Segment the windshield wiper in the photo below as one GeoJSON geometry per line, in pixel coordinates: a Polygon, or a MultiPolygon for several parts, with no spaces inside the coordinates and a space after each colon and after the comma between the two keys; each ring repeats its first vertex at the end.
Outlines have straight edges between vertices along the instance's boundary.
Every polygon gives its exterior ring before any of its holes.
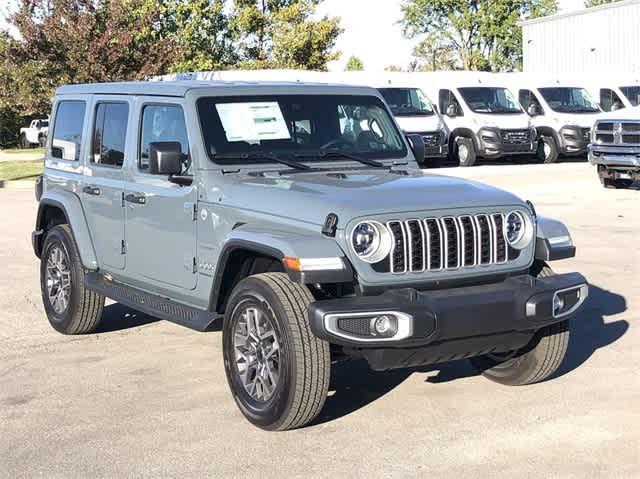
{"type": "Polygon", "coordinates": [[[332,150],[331,151],[322,150],[311,153],[304,153],[294,154],[294,158],[313,158],[317,157],[324,158],[344,158],[359,162],[366,165],[378,168],[385,168],[385,165],[383,163],[365,158],[360,157],[356,155],[350,153],[332,150]]]}
{"type": "Polygon", "coordinates": [[[231,153],[225,154],[215,153],[212,155],[214,159],[239,160],[257,160],[264,159],[283,164],[292,168],[300,170],[311,170],[312,168],[304,164],[291,159],[287,159],[272,153],[263,152],[259,153],[231,153]]]}

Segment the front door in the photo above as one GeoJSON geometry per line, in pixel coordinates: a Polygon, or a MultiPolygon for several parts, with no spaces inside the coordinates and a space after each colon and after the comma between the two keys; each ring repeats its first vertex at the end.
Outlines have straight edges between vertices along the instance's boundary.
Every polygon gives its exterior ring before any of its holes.
{"type": "Polygon", "coordinates": [[[149,144],[153,142],[178,142],[186,159],[189,155],[189,145],[182,105],[175,103],[146,103],[141,100],[137,108],[140,114],[140,129],[137,166],[133,167],[125,187],[127,267],[128,275],[148,284],[149,280],[161,288],[192,290],[196,285],[196,232],[195,209],[197,195],[196,186],[182,186],[169,182],[167,175],[155,175],[148,173],[149,144]]]}
{"type": "Polygon", "coordinates": [[[100,267],[106,270],[122,270],[125,266],[125,251],[124,247],[125,231],[125,213],[123,200],[124,188],[123,166],[125,159],[127,130],[130,106],[127,99],[119,100],[111,99],[105,100],[97,99],[94,105],[93,112],[91,145],[86,163],[87,172],[84,176],[81,192],[97,257],[100,267]]]}

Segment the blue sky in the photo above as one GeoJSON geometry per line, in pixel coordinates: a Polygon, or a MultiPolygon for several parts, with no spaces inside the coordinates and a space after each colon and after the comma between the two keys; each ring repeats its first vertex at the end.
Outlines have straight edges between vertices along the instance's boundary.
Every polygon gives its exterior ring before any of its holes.
{"type": "MultiPolygon", "coordinates": [[[[319,7],[318,15],[341,16],[344,32],[338,40],[336,48],[342,52],[341,59],[329,66],[333,70],[341,70],[348,58],[352,55],[356,55],[364,61],[367,70],[380,70],[392,64],[406,67],[411,59],[411,54],[415,42],[403,38],[398,22],[401,16],[400,7],[402,0],[324,0],[319,7]]],[[[559,0],[561,11],[567,11],[583,8],[584,0],[559,0]]],[[[6,29],[5,14],[15,4],[15,0],[5,0],[4,5],[0,7],[0,29],[6,29]]]]}

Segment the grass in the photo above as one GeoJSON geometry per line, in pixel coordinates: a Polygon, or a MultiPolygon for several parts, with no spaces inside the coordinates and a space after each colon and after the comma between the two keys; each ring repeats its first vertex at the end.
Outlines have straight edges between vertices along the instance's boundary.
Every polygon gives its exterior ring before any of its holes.
{"type": "Polygon", "coordinates": [[[15,161],[8,161],[0,162],[0,180],[8,180],[33,179],[43,171],[43,162],[38,160],[34,161],[17,160],[15,161]]]}
{"type": "Polygon", "coordinates": [[[2,150],[0,153],[3,155],[17,155],[15,156],[23,155],[27,155],[31,156],[35,155],[44,156],[44,148],[32,148],[22,149],[17,148],[13,149],[2,150]]]}

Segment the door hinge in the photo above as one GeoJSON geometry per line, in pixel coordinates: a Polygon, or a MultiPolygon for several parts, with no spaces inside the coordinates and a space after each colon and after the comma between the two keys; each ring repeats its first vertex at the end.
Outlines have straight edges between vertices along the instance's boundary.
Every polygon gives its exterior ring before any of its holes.
{"type": "Polygon", "coordinates": [[[123,192],[121,192],[121,207],[125,207],[125,193],[123,192]]]}
{"type": "Polygon", "coordinates": [[[197,273],[197,261],[196,257],[193,257],[192,269],[192,273],[197,273]]]}
{"type": "Polygon", "coordinates": [[[124,239],[122,240],[121,241],[121,254],[126,254],[126,243],[124,239]]]}
{"type": "Polygon", "coordinates": [[[197,216],[198,210],[197,203],[185,202],[184,205],[184,212],[191,217],[193,221],[197,220],[197,216]]]}
{"type": "Polygon", "coordinates": [[[192,220],[196,221],[198,216],[197,214],[198,212],[198,207],[197,203],[194,203],[193,206],[193,211],[192,220]]]}

